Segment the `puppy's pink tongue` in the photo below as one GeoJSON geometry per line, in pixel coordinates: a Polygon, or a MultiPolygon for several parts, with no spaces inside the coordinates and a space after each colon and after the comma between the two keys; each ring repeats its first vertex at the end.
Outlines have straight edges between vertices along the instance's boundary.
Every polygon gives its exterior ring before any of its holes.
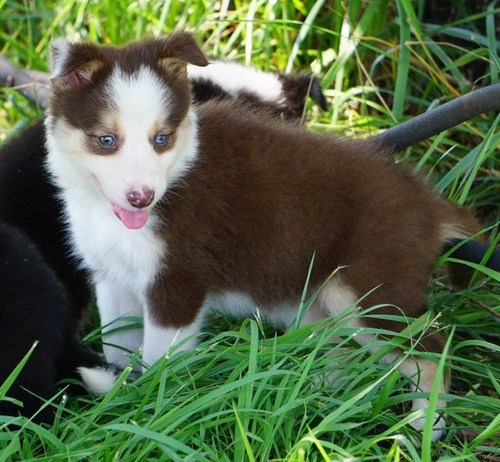
{"type": "Polygon", "coordinates": [[[149,217],[149,213],[147,210],[143,209],[135,211],[130,211],[123,208],[118,205],[113,203],[112,203],[113,210],[116,215],[123,223],[127,228],[132,229],[139,229],[143,227],[146,223],[149,217]]]}

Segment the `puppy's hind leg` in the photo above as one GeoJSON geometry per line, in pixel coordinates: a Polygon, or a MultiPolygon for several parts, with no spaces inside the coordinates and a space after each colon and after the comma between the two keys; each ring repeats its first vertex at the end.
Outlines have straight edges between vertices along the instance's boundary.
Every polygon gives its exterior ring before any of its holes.
{"type": "MultiPolygon", "coordinates": [[[[435,382],[437,379],[437,374],[438,364],[430,360],[416,357],[406,359],[399,368],[400,372],[412,380],[412,387],[414,391],[420,391],[427,395],[431,393],[435,382]]],[[[417,431],[423,431],[428,412],[429,400],[426,396],[412,400],[412,411],[423,411],[424,415],[411,422],[411,424],[417,431]]],[[[438,441],[445,433],[445,422],[441,412],[435,411],[433,415],[433,420],[432,441],[438,441]]],[[[438,386],[438,392],[440,396],[448,391],[446,378],[440,378],[438,386]]],[[[437,408],[442,408],[446,407],[446,402],[441,397],[437,402],[437,408]]]]}
{"type": "MultiPolygon", "coordinates": [[[[380,363],[388,364],[400,361],[398,370],[411,381],[411,385],[412,391],[422,393],[422,397],[413,399],[412,404],[412,411],[422,411],[423,415],[417,418],[411,422],[412,427],[419,431],[423,430],[426,422],[430,402],[429,397],[433,390],[434,386],[437,380],[438,393],[441,397],[437,401],[437,409],[442,409],[446,407],[446,401],[442,399],[442,395],[448,392],[448,376],[444,375],[438,379],[438,363],[431,360],[420,357],[417,353],[402,360],[402,352],[398,351],[393,351],[382,357],[380,363]]],[[[443,352],[443,340],[441,334],[435,332],[427,336],[417,345],[417,349],[438,353],[443,352]]],[[[433,415],[432,436],[433,441],[439,440],[445,433],[445,422],[442,416],[442,413],[436,410],[433,415]]],[[[367,345],[371,352],[376,353],[376,349],[371,347],[370,343],[373,338],[371,335],[361,335],[356,338],[361,343],[367,345]]],[[[392,324],[389,330],[395,330],[392,324]]]]}
{"type": "MultiPolygon", "coordinates": [[[[325,285],[319,295],[319,306],[323,313],[335,316],[350,306],[354,306],[357,302],[358,298],[355,291],[345,281],[338,277],[325,285]]],[[[404,360],[399,367],[399,371],[413,382],[413,389],[427,395],[431,392],[436,378],[437,364],[430,360],[414,356],[404,360]]],[[[434,333],[423,340],[424,346],[428,351],[441,352],[443,343],[440,334],[434,333]]],[[[444,421],[440,413],[435,412],[432,436],[433,441],[441,438],[444,432],[444,421]]],[[[373,354],[378,350],[373,345],[374,336],[361,333],[356,336],[356,341],[362,345],[366,345],[373,354]]],[[[362,328],[374,324],[374,319],[352,316],[349,319],[349,326],[362,328]]],[[[429,400],[424,397],[413,400],[412,405],[412,411],[426,410],[429,406],[429,400]]],[[[404,326],[400,323],[387,321],[381,323],[380,319],[376,324],[380,327],[396,332],[404,326]]],[[[394,352],[382,357],[381,362],[386,363],[401,360],[401,352],[394,352]]],[[[412,426],[419,431],[423,430],[426,418],[422,416],[412,422],[412,426]]],[[[439,394],[448,392],[445,380],[441,380],[438,387],[439,394]]],[[[447,403],[440,398],[437,403],[437,408],[443,408],[447,403]]],[[[394,308],[392,314],[401,314],[394,308]]],[[[391,309],[390,305],[387,309],[391,309]]]]}

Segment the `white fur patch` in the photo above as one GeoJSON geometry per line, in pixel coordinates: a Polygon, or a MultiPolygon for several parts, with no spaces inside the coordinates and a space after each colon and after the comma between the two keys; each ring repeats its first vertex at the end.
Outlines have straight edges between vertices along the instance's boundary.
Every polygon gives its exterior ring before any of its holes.
{"type": "Polygon", "coordinates": [[[463,230],[461,224],[456,224],[458,225],[448,223],[441,226],[440,235],[440,239],[442,243],[455,239],[466,239],[471,234],[463,230]]]}
{"type": "Polygon", "coordinates": [[[118,377],[116,373],[109,369],[98,367],[94,368],[78,367],[78,371],[83,381],[91,391],[97,394],[102,395],[106,394],[114,385],[118,377]]]}
{"type": "Polygon", "coordinates": [[[202,310],[193,324],[180,328],[168,328],[160,326],[146,313],[144,321],[144,332],[143,359],[145,363],[150,365],[164,355],[169,353],[170,348],[174,345],[178,345],[177,349],[186,350],[194,346],[197,342],[196,335],[200,332],[204,314],[202,310]]]}
{"type": "Polygon", "coordinates": [[[337,316],[343,312],[347,308],[356,304],[358,297],[351,288],[342,282],[340,277],[336,274],[331,281],[327,282],[318,295],[318,301],[323,312],[333,317],[337,316]]]}
{"type": "MultiPolygon", "coordinates": [[[[238,319],[242,319],[256,317],[260,317],[276,327],[288,328],[294,321],[297,315],[299,303],[298,301],[282,302],[276,305],[270,306],[261,306],[256,302],[247,294],[241,292],[231,291],[216,293],[212,293],[208,295],[202,308],[202,312],[210,310],[229,315],[238,319]]],[[[324,315],[318,312],[317,307],[313,305],[303,318],[301,324],[306,325],[324,318],[324,315]]]]}
{"type": "MultiPolygon", "coordinates": [[[[276,326],[287,328],[293,323],[298,313],[299,301],[283,301],[273,306],[261,306],[245,293],[233,291],[227,291],[218,293],[212,293],[207,296],[203,310],[212,310],[225,313],[238,318],[246,318],[258,315],[272,324],[276,326]]],[[[328,316],[334,316],[338,315],[351,306],[355,305],[358,298],[355,294],[346,284],[342,283],[340,277],[336,277],[325,285],[319,293],[316,299],[312,304],[301,321],[301,325],[306,325],[321,320],[328,316]]]]}
{"type": "Polygon", "coordinates": [[[114,104],[120,116],[120,120],[127,135],[136,134],[143,136],[149,132],[151,128],[164,114],[164,109],[168,107],[168,104],[171,98],[171,91],[150,68],[143,66],[135,74],[124,73],[119,67],[115,67],[106,85],[107,96],[114,104]],[[137,100],[138,96],[142,99],[137,100]]]}
{"type": "Polygon", "coordinates": [[[243,92],[254,94],[265,102],[270,102],[284,105],[285,99],[282,89],[282,84],[277,75],[260,71],[252,67],[235,62],[213,61],[207,67],[202,67],[187,65],[189,79],[206,79],[218,85],[228,93],[233,96],[237,96],[243,92]]]}
{"type": "Polygon", "coordinates": [[[248,295],[241,292],[231,291],[227,291],[225,292],[209,294],[205,301],[204,305],[205,309],[226,313],[237,318],[245,318],[253,315],[258,308],[257,304],[248,295]]]}
{"type": "Polygon", "coordinates": [[[108,362],[119,366],[124,367],[128,364],[130,356],[128,352],[134,353],[139,349],[143,342],[143,330],[141,329],[127,327],[128,322],[120,318],[128,316],[143,316],[143,311],[144,301],[138,297],[138,293],[142,292],[146,289],[139,287],[134,288],[126,286],[123,281],[115,278],[107,278],[103,275],[99,276],[96,281],[96,292],[103,331],[103,351],[108,362]]]}

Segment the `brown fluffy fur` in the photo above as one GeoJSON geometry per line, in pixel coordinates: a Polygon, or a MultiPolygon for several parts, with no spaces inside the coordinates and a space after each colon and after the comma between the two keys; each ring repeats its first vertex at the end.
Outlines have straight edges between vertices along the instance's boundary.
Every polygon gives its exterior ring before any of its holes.
{"type": "MultiPolygon", "coordinates": [[[[418,318],[426,308],[425,295],[429,277],[443,246],[443,230],[457,225],[466,233],[475,232],[478,226],[472,219],[464,221],[462,212],[440,197],[407,170],[388,161],[379,146],[369,141],[341,140],[309,133],[297,127],[285,126],[267,117],[231,104],[208,103],[198,108],[200,132],[200,159],[178,186],[167,192],[159,206],[166,221],[161,232],[169,246],[168,263],[153,287],[150,296],[160,324],[179,327],[192,322],[208,291],[239,290],[248,293],[260,306],[272,306],[281,300],[298,301],[312,256],[316,256],[310,286],[317,289],[338,266],[346,266],[337,274],[359,297],[379,286],[362,304],[367,307],[377,304],[394,304],[380,309],[379,314],[402,314],[418,318]]],[[[390,321],[366,318],[363,323],[395,330],[402,328],[390,321]]],[[[442,342],[435,337],[427,337],[425,347],[438,352],[442,342]]]]}

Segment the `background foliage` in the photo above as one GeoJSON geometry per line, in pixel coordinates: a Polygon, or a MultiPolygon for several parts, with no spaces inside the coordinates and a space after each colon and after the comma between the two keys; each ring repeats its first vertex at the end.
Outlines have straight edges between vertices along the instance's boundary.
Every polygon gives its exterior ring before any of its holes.
{"type": "MultiPolygon", "coordinates": [[[[49,404],[59,408],[59,417],[52,428],[40,427],[25,419],[0,417],[0,460],[209,460],[213,461],[268,460],[416,460],[497,460],[499,453],[498,313],[500,286],[498,274],[476,278],[469,288],[457,292],[449,290],[443,270],[445,258],[438,262],[429,295],[430,315],[411,324],[422,331],[437,321],[451,334],[446,360],[453,373],[452,391],[446,396],[449,432],[442,442],[431,443],[428,429],[418,436],[407,423],[419,416],[410,413],[408,405],[413,397],[395,367],[379,365],[366,349],[355,345],[356,333],[341,320],[323,322],[316,331],[306,327],[277,336],[257,320],[240,323],[227,319],[214,320],[197,351],[171,355],[125,387],[118,386],[105,397],[66,398],[62,393],[49,404]],[[326,345],[326,339],[335,334],[344,340],[339,346],[326,345]],[[326,378],[332,373],[338,376],[334,387],[326,378]]],[[[268,71],[310,71],[320,77],[331,108],[323,113],[310,104],[307,115],[309,129],[349,136],[368,136],[480,86],[499,82],[498,6],[494,2],[382,0],[231,1],[85,0],[0,0],[0,50],[19,66],[46,71],[50,40],[56,36],[118,45],[147,35],[158,36],[178,27],[191,30],[209,55],[239,60],[268,71]]],[[[488,241],[498,244],[499,202],[498,114],[489,114],[476,118],[406,151],[399,160],[410,160],[444,194],[456,202],[473,207],[486,225],[488,241]]],[[[0,140],[41,115],[42,111],[11,89],[0,90],[0,140]]],[[[90,332],[86,340],[99,343],[99,330],[90,332]]],[[[380,340],[381,348],[391,348],[391,342],[380,340]]]]}

